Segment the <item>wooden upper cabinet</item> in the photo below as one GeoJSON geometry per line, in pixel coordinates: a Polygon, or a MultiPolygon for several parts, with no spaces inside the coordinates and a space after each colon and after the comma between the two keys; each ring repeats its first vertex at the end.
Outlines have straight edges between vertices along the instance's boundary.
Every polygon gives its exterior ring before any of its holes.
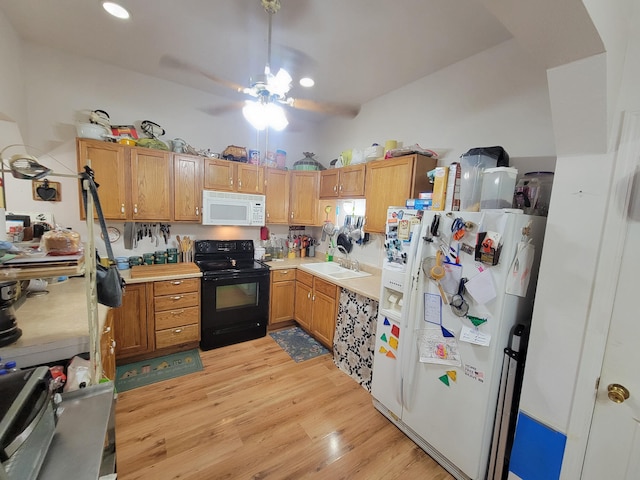
{"type": "MultiPolygon", "coordinates": [[[[78,171],[83,171],[84,166],[90,163],[95,175],[95,182],[99,185],[98,192],[103,213],[105,218],[111,220],[125,220],[127,216],[127,203],[126,174],[127,170],[125,146],[96,140],[84,139],[77,139],[77,157],[78,171]]],[[[86,218],[83,203],[81,190],[79,188],[79,196],[81,219],[86,218]]]]}
{"type": "Polygon", "coordinates": [[[290,174],[288,171],[271,168],[265,168],[266,183],[265,187],[266,205],[266,223],[271,224],[289,224],[289,218],[290,174]]]}
{"type": "Polygon", "coordinates": [[[406,204],[406,200],[410,198],[417,198],[418,193],[432,191],[432,187],[429,183],[426,173],[436,167],[437,160],[418,154],[414,154],[390,159],[373,161],[366,164],[366,214],[364,231],[374,233],[385,233],[386,214],[388,206],[401,206],[406,204]]]}
{"type": "Polygon", "coordinates": [[[210,190],[239,192],[243,193],[260,194],[264,194],[264,167],[250,164],[235,162],[219,159],[206,158],[204,165],[204,188],[210,190]]]}
{"type": "Polygon", "coordinates": [[[339,194],[338,185],[339,187],[339,169],[334,168],[330,169],[321,171],[319,193],[319,198],[338,198],[339,194]]]}
{"type": "Polygon", "coordinates": [[[341,197],[346,198],[363,197],[365,193],[365,164],[359,164],[341,168],[340,170],[339,193],[341,197]]]}
{"type": "Polygon", "coordinates": [[[319,198],[354,198],[363,197],[365,193],[365,164],[359,164],[341,168],[325,170],[321,172],[319,198]]]}
{"type": "Polygon", "coordinates": [[[162,150],[136,148],[131,150],[131,187],[132,219],[136,221],[164,221],[173,219],[173,189],[172,182],[173,178],[172,158],[170,153],[162,150]]]}
{"type": "Polygon", "coordinates": [[[316,221],[319,190],[319,185],[320,171],[291,171],[291,177],[290,206],[289,224],[296,225],[315,225],[316,221]]]}
{"type": "Polygon", "coordinates": [[[201,218],[203,178],[203,171],[204,171],[202,158],[195,156],[174,154],[173,160],[174,176],[174,194],[173,198],[174,206],[174,220],[179,221],[184,221],[199,222],[201,218]]]}
{"type": "Polygon", "coordinates": [[[264,194],[265,190],[264,168],[257,165],[242,163],[238,163],[236,166],[236,191],[239,192],[253,194],[264,194]]]}
{"type": "Polygon", "coordinates": [[[225,160],[206,158],[204,164],[204,188],[207,189],[227,191],[234,191],[234,163],[225,160]]]}

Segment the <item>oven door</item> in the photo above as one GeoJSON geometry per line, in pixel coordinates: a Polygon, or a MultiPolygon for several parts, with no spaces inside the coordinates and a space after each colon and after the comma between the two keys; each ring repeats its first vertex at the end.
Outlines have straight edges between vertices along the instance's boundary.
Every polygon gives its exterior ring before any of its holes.
{"type": "Polygon", "coordinates": [[[262,337],[266,335],[268,319],[269,285],[269,270],[261,272],[254,272],[236,273],[231,275],[211,276],[204,275],[202,283],[201,320],[201,339],[200,346],[203,350],[207,350],[244,341],[262,337]]]}

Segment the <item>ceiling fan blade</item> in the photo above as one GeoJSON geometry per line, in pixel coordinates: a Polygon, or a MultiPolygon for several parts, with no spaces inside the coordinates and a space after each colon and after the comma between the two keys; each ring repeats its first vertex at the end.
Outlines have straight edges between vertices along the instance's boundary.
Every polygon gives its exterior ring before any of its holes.
{"type": "Polygon", "coordinates": [[[240,110],[244,106],[244,102],[234,102],[229,104],[212,107],[204,107],[200,109],[203,112],[213,116],[217,116],[225,114],[233,111],[240,110]]]}
{"type": "Polygon", "coordinates": [[[287,103],[294,108],[332,115],[342,116],[348,118],[353,118],[358,115],[360,108],[359,106],[321,102],[317,102],[312,100],[296,98],[297,99],[289,98],[287,103]]]}
{"type": "Polygon", "coordinates": [[[236,83],[222,78],[205,71],[189,63],[169,55],[163,55],[160,60],[160,65],[170,68],[181,70],[185,70],[199,74],[218,84],[234,90],[240,93],[244,93],[245,87],[236,83]]]}

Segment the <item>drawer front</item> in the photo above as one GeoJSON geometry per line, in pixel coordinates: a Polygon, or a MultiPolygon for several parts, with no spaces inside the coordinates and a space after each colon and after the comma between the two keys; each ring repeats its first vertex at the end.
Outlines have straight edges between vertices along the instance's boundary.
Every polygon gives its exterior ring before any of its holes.
{"type": "Polygon", "coordinates": [[[282,281],[295,280],[296,278],[296,269],[287,269],[283,270],[273,270],[271,273],[271,278],[273,282],[278,282],[282,281]]]}
{"type": "Polygon", "coordinates": [[[200,329],[198,325],[188,325],[180,327],[158,331],[155,332],[156,349],[160,349],[186,343],[199,341],[200,337],[200,329]]]}
{"type": "Polygon", "coordinates": [[[156,296],[169,295],[188,292],[195,292],[199,291],[200,282],[201,282],[200,278],[188,278],[184,279],[179,279],[154,282],[154,295],[156,296]]]}
{"type": "Polygon", "coordinates": [[[159,312],[155,314],[155,330],[157,331],[166,329],[179,327],[184,325],[195,324],[199,324],[199,319],[200,309],[197,307],[190,307],[159,312]]]}
{"type": "Polygon", "coordinates": [[[193,292],[189,293],[179,293],[174,295],[158,296],[154,297],[154,308],[155,312],[178,309],[189,307],[198,306],[199,304],[199,293],[193,292]]]}
{"type": "Polygon", "coordinates": [[[332,298],[336,297],[336,292],[338,287],[334,284],[317,277],[315,277],[314,282],[314,288],[316,292],[322,293],[332,298]]]}
{"type": "Polygon", "coordinates": [[[313,280],[313,276],[310,274],[299,269],[297,269],[296,272],[296,281],[299,281],[311,287],[312,285],[313,280]]]}

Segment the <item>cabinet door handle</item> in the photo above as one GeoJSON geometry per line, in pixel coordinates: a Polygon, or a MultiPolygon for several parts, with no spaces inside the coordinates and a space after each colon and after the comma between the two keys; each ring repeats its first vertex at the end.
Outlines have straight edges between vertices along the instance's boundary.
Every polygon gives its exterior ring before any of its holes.
{"type": "Polygon", "coordinates": [[[121,213],[124,214],[125,212],[125,204],[123,204],[125,203],[121,204],[121,213]]]}
{"type": "Polygon", "coordinates": [[[267,218],[270,218],[270,215],[268,211],[266,213],[267,218]]]}
{"type": "Polygon", "coordinates": [[[111,327],[110,326],[106,326],[108,327],[105,327],[103,333],[105,334],[110,332],[111,331],[111,327]]]}
{"type": "Polygon", "coordinates": [[[175,329],[173,332],[173,333],[178,334],[182,332],[182,329],[178,328],[179,329],[175,329]]]}
{"type": "Polygon", "coordinates": [[[173,299],[171,300],[177,301],[185,297],[181,296],[175,296],[170,298],[173,299]]]}
{"type": "Polygon", "coordinates": [[[172,311],[170,312],[172,316],[182,316],[180,315],[184,314],[184,309],[176,311],[172,311]]]}
{"type": "Polygon", "coordinates": [[[199,216],[200,215],[199,211],[199,207],[196,207],[195,212],[196,216],[199,216]]]}
{"type": "Polygon", "coordinates": [[[242,181],[240,180],[238,180],[238,188],[242,188],[242,181]]]}
{"type": "Polygon", "coordinates": [[[343,187],[342,183],[339,188],[340,192],[342,192],[343,188],[343,187]]]}
{"type": "Polygon", "coordinates": [[[134,213],[136,214],[138,213],[138,209],[137,204],[134,204],[134,213]]]}
{"type": "Polygon", "coordinates": [[[290,215],[290,218],[293,219],[294,217],[294,212],[292,211],[290,215]]]}
{"type": "Polygon", "coordinates": [[[233,178],[229,178],[229,182],[230,186],[233,186],[233,178]]]}
{"type": "Polygon", "coordinates": [[[312,301],[315,301],[316,298],[315,293],[312,297],[312,301]]]}
{"type": "Polygon", "coordinates": [[[334,185],[333,190],[335,192],[337,192],[337,185],[334,185]]]}
{"type": "Polygon", "coordinates": [[[309,290],[307,298],[309,299],[311,297],[311,293],[309,290]]]}
{"type": "Polygon", "coordinates": [[[286,275],[288,274],[288,270],[285,270],[281,272],[281,275],[286,275]]]}
{"type": "Polygon", "coordinates": [[[184,282],[181,280],[176,280],[171,282],[174,285],[180,285],[184,282]]]}

